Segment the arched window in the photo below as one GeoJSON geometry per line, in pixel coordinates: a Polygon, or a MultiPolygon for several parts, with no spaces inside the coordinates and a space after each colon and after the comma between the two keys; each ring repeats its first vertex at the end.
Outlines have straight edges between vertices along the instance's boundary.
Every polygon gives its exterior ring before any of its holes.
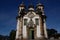
{"type": "Polygon", "coordinates": [[[34,24],[39,25],[39,19],[37,17],[35,20],[36,23],[34,24]]]}
{"type": "Polygon", "coordinates": [[[24,25],[27,25],[27,19],[24,19],[24,25]]]}

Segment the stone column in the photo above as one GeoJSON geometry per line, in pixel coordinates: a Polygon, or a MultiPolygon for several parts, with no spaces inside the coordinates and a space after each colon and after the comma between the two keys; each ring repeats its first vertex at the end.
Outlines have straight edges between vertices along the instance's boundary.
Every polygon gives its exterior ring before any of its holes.
{"type": "Polygon", "coordinates": [[[17,21],[17,25],[16,36],[16,40],[19,40],[19,35],[18,37],[19,33],[19,26],[20,22],[19,24],[20,21],[18,17],[17,21]]]}
{"type": "Polygon", "coordinates": [[[22,40],[23,36],[22,35],[23,23],[23,17],[21,17],[20,20],[20,29],[19,27],[20,32],[19,30],[20,36],[20,40],[22,40]]]}
{"type": "MultiPolygon", "coordinates": [[[[27,37],[28,33],[27,35],[28,30],[26,25],[23,25],[22,33],[23,35],[23,39],[21,40],[27,40],[27,37]]],[[[22,19],[24,20],[24,18],[22,19]]],[[[24,23],[24,21],[22,22],[24,23]]]]}
{"type": "Polygon", "coordinates": [[[22,40],[22,22],[23,24],[22,19],[23,21],[22,17],[18,17],[17,20],[17,27],[16,36],[16,40],[22,40]]]}
{"type": "Polygon", "coordinates": [[[44,18],[44,30],[45,38],[48,38],[46,26],[46,20],[44,18]]]}
{"type": "Polygon", "coordinates": [[[43,19],[42,15],[40,15],[40,26],[41,38],[39,39],[44,40],[44,30],[43,19]]]}
{"type": "Polygon", "coordinates": [[[28,33],[27,35],[28,31],[28,30],[26,26],[23,26],[23,40],[27,40],[28,36],[27,38],[28,33]]]}
{"type": "Polygon", "coordinates": [[[37,38],[37,34],[36,36],[37,32],[37,28],[35,24],[34,25],[34,40],[38,39],[37,38]]]}

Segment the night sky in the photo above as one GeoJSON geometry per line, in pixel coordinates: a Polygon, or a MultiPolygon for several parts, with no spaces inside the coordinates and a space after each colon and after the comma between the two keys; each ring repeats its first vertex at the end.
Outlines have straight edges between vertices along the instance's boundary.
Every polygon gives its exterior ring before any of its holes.
{"type": "MultiPolygon", "coordinates": [[[[16,17],[18,13],[18,5],[23,1],[19,0],[0,0],[0,34],[3,35],[9,35],[9,34],[12,29],[16,30],[16,24],[17,20],[16,22],[16,17]]],[[[44,6],[44,10],[47,17],[46,24],[47,24],[47,28],[52,29],[50,28],[56,29],[60,34],[60,0],[40,0],[40,1],[44,6]]],[[[28,7],[29,1],[28,0],[24,0],[25,5],[28,7]]],[[[36,3],[39,1],[36,0],[31,1],[33,2],[34,6],[36,6],[36,3]]]]}

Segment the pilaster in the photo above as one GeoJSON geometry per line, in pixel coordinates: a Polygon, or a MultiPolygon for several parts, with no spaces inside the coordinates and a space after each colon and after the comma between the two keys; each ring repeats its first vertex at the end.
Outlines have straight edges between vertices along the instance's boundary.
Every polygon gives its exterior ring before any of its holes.
{"type": "Polygon", "coordinates": [[[48,38],[46,26],[46,19],[44,19],[44,30],[45,38],[48,38]]]}
{"type": "Polygon", "coordinates": [[[16,36],[16,40],[22,40],[22,28],[23,24],[22,26],[23,22],[22,19],[23,21],[22,17],[18,16],[17,19],[17,27],[16,36]]]}
{"type": "Polygon", "coordinates": [[[37,28],[35,24],[34,26],[34,40],[36,40],[37,36],[37,28]]]}
{"type": "Polygon", "coordinates": [[[44,39],[45,38],[44,34],[44,30],[43,19],[41,14],[40,16],[40,26],[41,38],[39,39],[44,39]]]}
{"type": "Polygon", "coordinates": [[[22,39],[24,40],[28,40],[30,39],[24,38],[22,39]]]}

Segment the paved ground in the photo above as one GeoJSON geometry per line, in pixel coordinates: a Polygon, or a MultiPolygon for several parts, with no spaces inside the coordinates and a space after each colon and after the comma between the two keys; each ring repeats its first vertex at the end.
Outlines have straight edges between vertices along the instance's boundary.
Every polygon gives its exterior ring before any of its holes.
{"type": "Polygon", "coordinates": [[[60,39],[47,39],[50,40],[60,40],[60,39]]]}

